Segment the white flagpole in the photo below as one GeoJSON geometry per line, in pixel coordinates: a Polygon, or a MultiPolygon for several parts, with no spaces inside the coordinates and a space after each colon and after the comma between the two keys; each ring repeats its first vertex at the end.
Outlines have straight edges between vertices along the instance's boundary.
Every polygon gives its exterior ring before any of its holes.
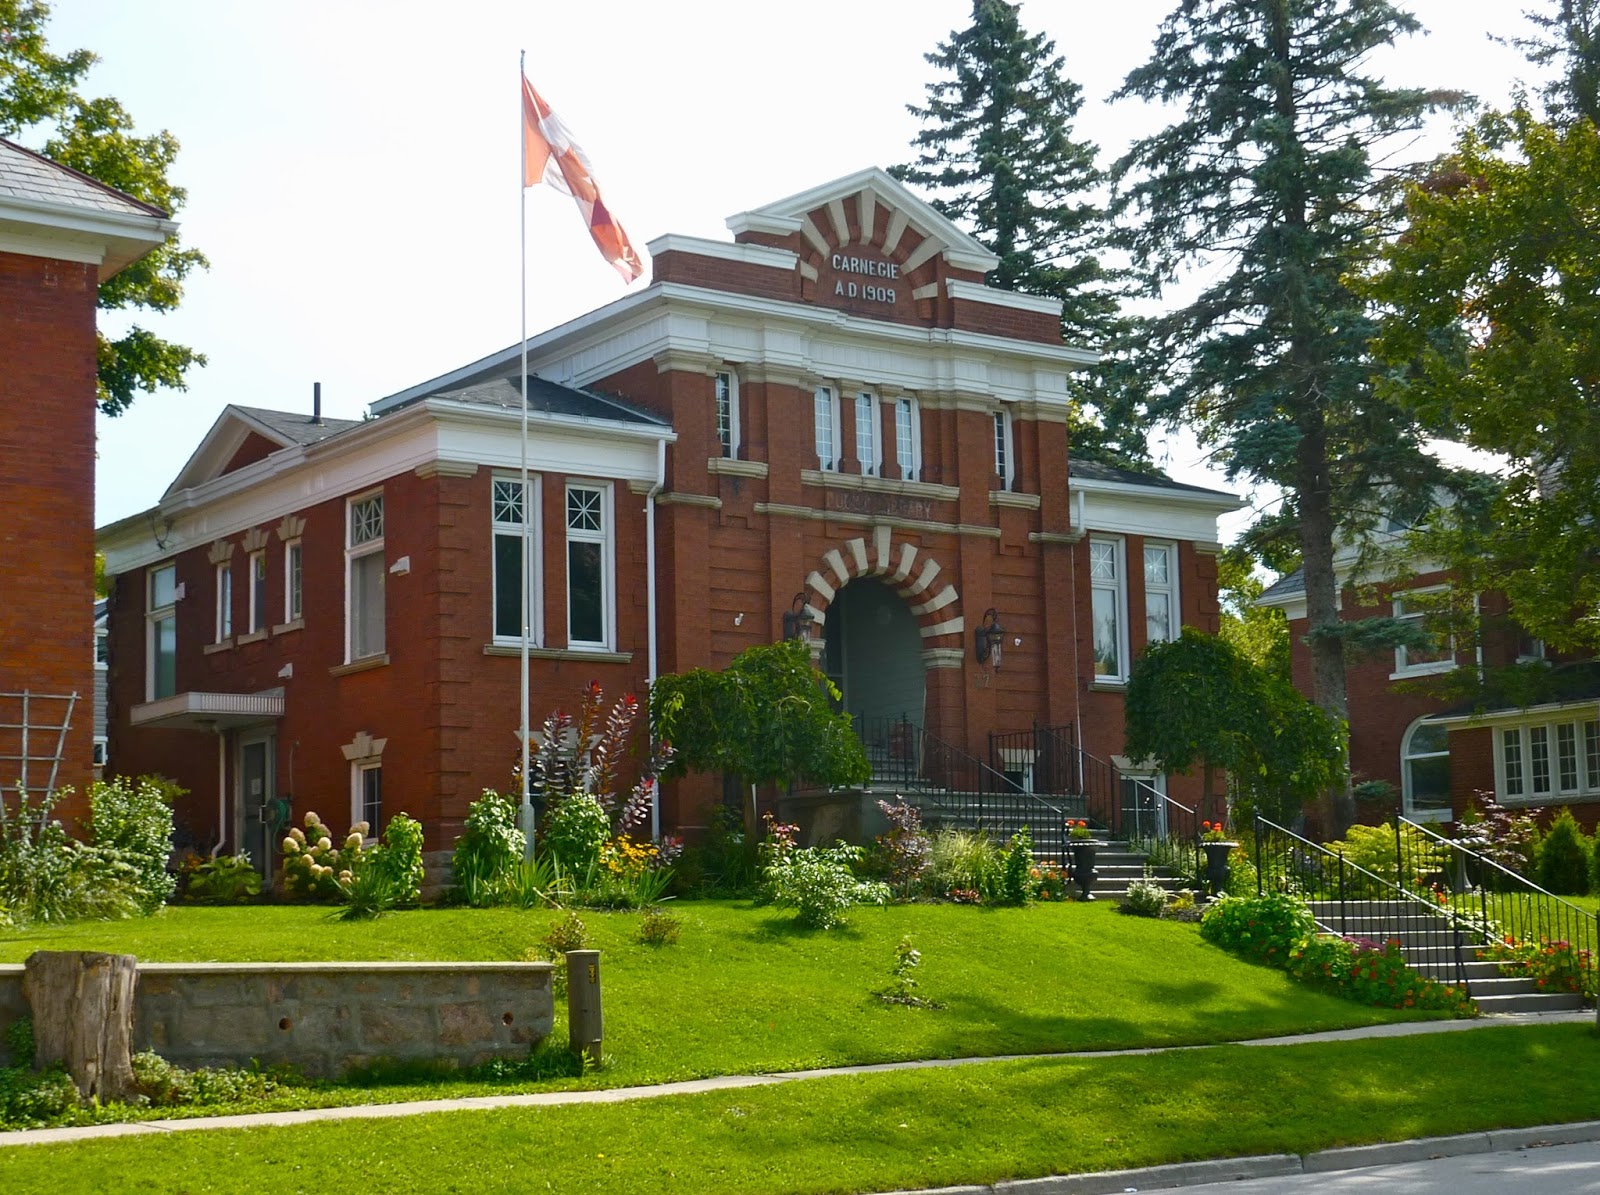
{"type": "Polygon", "coordinates": [[[521,365],[520,490],[523,533],[521,559],[520,724],[521,758],[521,803],[518,822],[525,835],[525,857],[531,859],[534,851],[536,826],[531,795],[530,752],[530,694],[529,661],[532,595],[530,581],[532,554],[531,518],[534,505],[529,489],[528,443],[527,318],[526,253],[526,193],[527,139],[524,123],[525,50],[519,53],[518,111],[521,168],[519,180],[519,251],[521,306],[521,365]]]}

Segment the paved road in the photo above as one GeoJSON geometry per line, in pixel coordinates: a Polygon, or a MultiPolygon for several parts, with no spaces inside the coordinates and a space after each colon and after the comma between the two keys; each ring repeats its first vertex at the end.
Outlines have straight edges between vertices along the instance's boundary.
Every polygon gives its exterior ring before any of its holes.
{"type": "Polygon", "coordinates": [[[1310,1191],[1322,1195],[1592,1195],[1600,1195],[1600,1143],[1586,1143],[1473,1155],[1331,1173],[1319,1173],[1182,1187],[1182,1195],[1293,1195],[1310,1191]]]}

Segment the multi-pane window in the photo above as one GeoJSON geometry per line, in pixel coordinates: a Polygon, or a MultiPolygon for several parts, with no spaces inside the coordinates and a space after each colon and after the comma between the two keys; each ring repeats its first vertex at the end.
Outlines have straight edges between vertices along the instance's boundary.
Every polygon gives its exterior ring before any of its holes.
{"type": "Polygon", "coordinates": [[[301,619],[303,614],[302,589],[302,540],[294,539],[285,543],[285,623],[291,623],[301,619]]]}
{"type": "Polygon", "coordinates": [[[1176,546],[1171,544],[1146,544],[1143,550],[1146,618],[1146,637],[1148,643],[1165,642],[1177,638],[1181,619],[1177,588],[1176,546]]]}
{"type": "Polygon", "coordinates": [[[817,387],[814,397],[814,441],[820,469],[832,471],[838,469],[839,447],[838,437],[839,425],[836,395],[830,387],[817,387]]]}
{"type": "MultiPolygon", "coordinates": [[[[1454,669],[1454,641],[1451,637],[1429,634],[1427,645],[1417,647],[1399,646],[1395,648],[1395,673],[1430,673],[1454,669]]],[[[1393,612],[1395,618],[1420,628],[1424,627],[1426,610],[1407,595],[1394,597],[1393,612]]]]}
{"type": "Polygon", "coordinates": [[[566,488],[566,520],[568,637],[569,647],[609,649],[611,645],[610,534],[609,490],[603,486],[570,484],[566,488]]]}
{"type": "Polygon", "coordinates": [[[1010,417],[1006,411],[998,411],[993,414],[994,425],[995,471],[1000,480],[1001,488],[1007,490],[1011,489],[1014,477],[1010,417]]]}
{"type": "Polygon", "coordinates": [[[266,552],[258,551],[249,556],[249,570],[250,580],[248,633],[254,633],[262,630],[266,627],[267,592],[267,567],[266,552]]]}
{"type": "Polygon", "coordinates": [[[495,639],[520,641],[524,625],[524,594],[526,590],[529,635],[535,641],[539,640],[540,621],[538,512],[539,489],[537,479],[530,476],[531,505],[525,501],[520,478],[493,478],[491,499],[494,587],[493,632],[495,639]],[[525,543],[529,565],[524,569],[525,543]]]}
{"type": "Polygon", "coordinates": [[[355,801],[360,820],[368,824],[368,837],[377,838],[384,828],[382,801],[382,762],[368,762],[355,765],[355,801]]]}
{"type": "Polygon", "coordinates": [[[1451,807],[1448,731],[1444,725],[1420,720],[1408,730],[1402,746],[1403,798],[1406,810],[1411,815],[1432,818],[1448,817],[1451,807]]]}
{"type": "Polygon", "coordinates": [[[384,512],[382,493],[351,500],[348,505],[347,536],[347,642],[349,662],[382,654],[385,649],[385,595],[384,512]]]}
{"type": "Polygon", "coordinates": [[[1122,572],[1122,540],[1093,538],[1089,544],[1094,666],[1095,677],[1107,681],[1120,682],[1126,678],[1126,597],[1122,572]]]}
{"type": "Polygon", "coordinates": [[[175,606],[178,596],[175,565],[169,564],[150,569],[147,580],[147,700],[154,700],[176,694],[176,627],[175,606]]]}
{"type": "Polygon", "coordinates": [[[909,480],[919,480],[921,468],[920,422],[916,400],[908,397],[901,397],[895,401],[894,412],[895,417],[896,461],[899,466],[902,478],[909,480]]]}
{"type": "Polygon", "coordinates": [[[109,654],[109,637],[107,628],[103,625],[95,627],[95,665],[97,669],[104,669],[108,666],[109,654]]]}
{"type": "Polygon", "coordinates": [[[716,412],[716,427],[721,457],[734,458],[738,457],[739,439],[738,383],[736,375],[730,372],[716,372],[714,381],[716,412]]]}
{"type": "Polygon", "coordinates": [[[1497,735],[1499,787],[1504,798],[1543,801],[1559,795],[1600,795],[1600,720],[1571,720],[1504,728],[1497,735]]]}
{"type": "Polygon", "coordinates": [[[233,602],[232,567],[228,562],[216,566],[216,582],[215,642],[221,643],[232,637],[232,608],[233,602]]]}
{"type": "Polygon", "coordinates": [[[878,405],[872,393],[858,393],[855,402],[855,439],[857,460],[864,475],[875,476],[881,474],[881,457],[879,449],[878,405]]]}

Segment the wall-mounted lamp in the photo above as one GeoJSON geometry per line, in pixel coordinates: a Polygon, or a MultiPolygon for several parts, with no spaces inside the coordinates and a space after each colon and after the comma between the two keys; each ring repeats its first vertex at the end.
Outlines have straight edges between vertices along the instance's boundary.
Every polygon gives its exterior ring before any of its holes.
{"type": "Polygon", "coordinates": [[[809,644],[816,618],[806,604],[804,591],[796,594],[792,600],[790,610],[784,612],[782,617],[783,639],[788,640],[797,640],[803,643],[809,644]]]}
{"type": "Polygon", "coordinates": [[[974,648],[976,660],[980,664],[988,663],[995,671],[1000,668],[1002,656],[1004,629],[999,623],[996,609],[992,607],[985,611],[982,624],[974,630],[974,648]]]}

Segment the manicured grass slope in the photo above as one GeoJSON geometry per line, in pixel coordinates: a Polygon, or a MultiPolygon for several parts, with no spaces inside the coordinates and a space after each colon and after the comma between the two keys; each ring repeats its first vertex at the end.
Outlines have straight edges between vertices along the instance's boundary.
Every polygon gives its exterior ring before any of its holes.
{"type": "MultiPolygon", "coordinates": [[[[845,931],[798,932],[786,914],[727,902],[685,902],[672,907],[685,922],[680,945],[652,949],[633,943],[638,918],[630,914],[582,913],[604,960],[606,1049],[615,1063],[587,1082],[608,1085],[863,1062],[1223,1041],[1401,1020],[1399,1012],[1367,1008],[1308,990],[1273,970],[1247,964],[1201,941],[1195,926],[1120,916],[1108,905],[1044,905],[1024,910],[912,905],[858,910],[845,931]],[[896,941],[908,932],[923,956],[920,993],[947,1006],[935,1011],[884,1006],[868,994],[886,983],[896,941]]],[[[0,961],[19,961],[39,948],[120,950],[154,961],[341,959],[513,959],[540,940],[555,914],[506,910],[423,910],[356,924],[331,921],[324,910],[299,907],[173,908],[152,919],[0,936],[0,961]]]]}
{"type": "Polygon", "coordinates": [[[1261,1049],[1242,1047],[1149,1056],[1016,1062],[805,1081],[776,1087],[594,1106],[437,1114],[418,1118],[174,1135],[0,1151],[0,1190],[21,1193],[101,1189],[112,1174],[119,1192],[314,1191],[335,1183],[399,1195],[412,1192],[683,1192],[725,1195],[875,1191],[1108,1169],[1219,1156],[1282,1152],[1585,1118],[1600,1108],[1600,1043],[1588,1025],[1488,1029],[1411,1038],[1261,1049]]]}

